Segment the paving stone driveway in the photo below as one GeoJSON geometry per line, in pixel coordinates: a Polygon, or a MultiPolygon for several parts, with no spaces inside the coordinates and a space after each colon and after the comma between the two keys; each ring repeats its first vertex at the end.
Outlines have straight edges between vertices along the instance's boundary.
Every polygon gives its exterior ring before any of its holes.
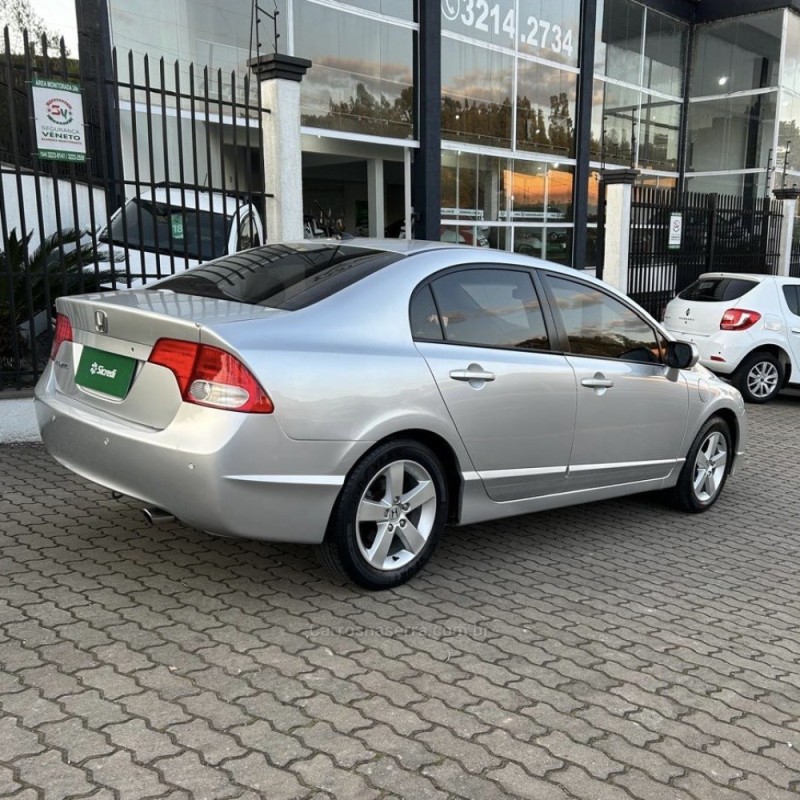
{"type": "Polygon", "coordinates": [[[750,408],[751,449],[716,509],[698,517],[679,514],[653,497],[610,502],[450,531],[428,569],[408,587],[373,595],[331,581],[306,548],[221,541],[178,525],[149,529],[135,504],[117,500],[53,464],[40,446],[5,446],[0,459],[0,797],[338,798],[584,798],[795,799],[800,788],[800,398],[787,397],[766,408],[750,408]]]}

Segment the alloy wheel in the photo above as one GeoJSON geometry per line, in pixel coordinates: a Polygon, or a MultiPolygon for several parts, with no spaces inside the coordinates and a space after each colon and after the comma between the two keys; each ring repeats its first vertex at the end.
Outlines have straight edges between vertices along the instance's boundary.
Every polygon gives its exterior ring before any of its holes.
{"type": "Polygon", "coordinates": [[[779,381],[779,372],[777,367],[770,361],[758,361],[750,370],[747,375],[747,386],[751,394],[755,397],[761,399],[768,397],[775,392],[779,381]]]}
{"type": "Polygon", "coordinates": [[[719,431],[713,431],[707,437],[698,450],[694,467],[693,486],[695,495],[700,502],[706,503],[714,499],[721,487],[726,470],[728,457],[728,447],[726,437],[719,431]]]}
{"type": "Polygon", "coordinates": [[[386,572],[397,570],[409,564],[423,549],[434,527],[438,501],[435,483],[427,470],[414,460],[397,460],[381,469],[368,484],[357,507],[356,534],[358,547],[363,557],[373,568],[386,572]]]}

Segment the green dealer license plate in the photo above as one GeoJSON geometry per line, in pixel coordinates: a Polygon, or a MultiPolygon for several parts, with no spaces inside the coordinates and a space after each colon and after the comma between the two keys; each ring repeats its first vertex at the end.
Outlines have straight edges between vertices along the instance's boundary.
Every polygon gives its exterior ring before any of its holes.
{"type": "Polygon", "coordinates": [[[136,360],[132,358],[114,354],[84,346],[75,379],[77,385],[118,398],[124,398],[129,390],[136,365],[136,360]]]}

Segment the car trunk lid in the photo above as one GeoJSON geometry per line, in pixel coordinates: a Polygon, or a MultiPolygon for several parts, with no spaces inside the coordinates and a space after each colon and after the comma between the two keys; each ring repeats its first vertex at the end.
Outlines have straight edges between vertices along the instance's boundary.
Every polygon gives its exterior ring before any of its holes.
{"type": "MultiPolygon", "coordinates": [[[[163,366],[147,362],[158,339],[173,339],[199,343],[204,331],[228,323],[249,319],[282,316],[289,312],[220,299],[176,294],[168,291],[134,290],[57,299],[57,311],[67,317],[72,328],[72,342],[63,342],[55,356],[55,378],[59,392],[77,402],[130,422],[156,429],[164,429],[174,417],[183,401],[174,373],[163,366]]],[[[215,330],[214,341],[219,342],[219,331],[215,330]]]]}

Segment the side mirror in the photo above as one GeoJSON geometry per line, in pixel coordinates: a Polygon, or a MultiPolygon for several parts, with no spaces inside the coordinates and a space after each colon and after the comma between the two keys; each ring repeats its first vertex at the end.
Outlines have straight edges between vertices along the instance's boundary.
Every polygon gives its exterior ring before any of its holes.
{"type": "Polygon", "coordinates": [[[696,346],[692,343],[680,341],[671,341],[667,343],[665,355],[665,363],[669,368],[687,369],[696,365],[699,359],[699,352],[696,346]]]}

